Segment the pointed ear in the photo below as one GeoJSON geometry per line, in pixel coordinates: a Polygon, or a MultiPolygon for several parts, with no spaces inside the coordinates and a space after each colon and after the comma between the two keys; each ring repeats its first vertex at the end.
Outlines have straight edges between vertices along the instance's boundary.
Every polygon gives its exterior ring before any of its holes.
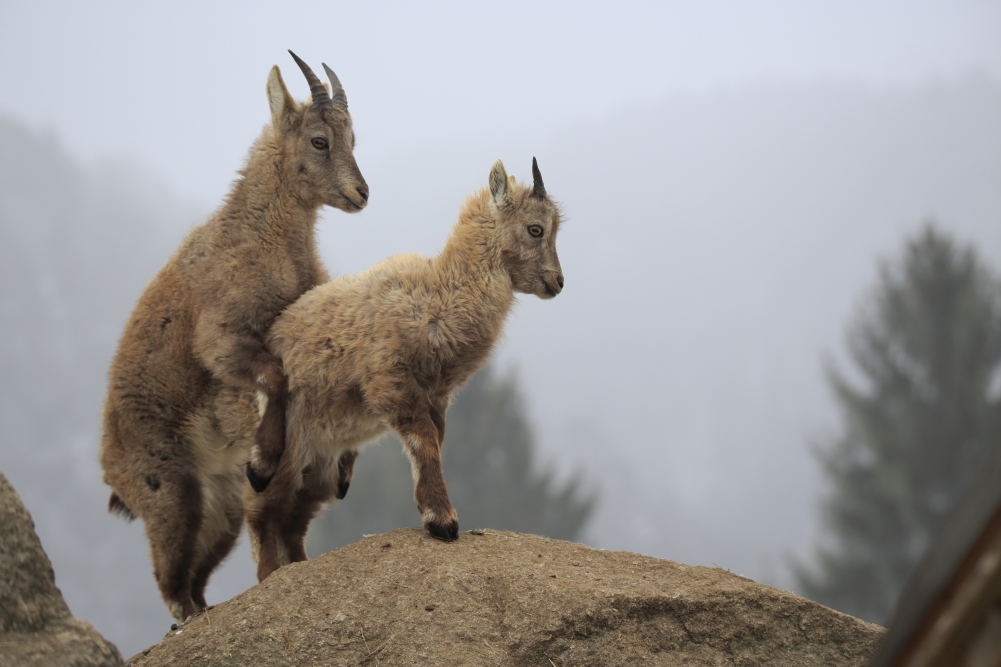
{"type": "Polygon", "coordinates": [[[267,94],[274,128],[284,131],[290,129],[290,117],[299,107],[289,93],[283,81],[279,68],[276,64],[270,71],[267,82],[267,94]]]}
{"type": "Polygon", "coordinates": [[[495,202],[498,207],[502,206],[506,200],[508,189],[508,176],[501,160],[497,160],[492,167],[489,177],[489,186],[495,202]]]}

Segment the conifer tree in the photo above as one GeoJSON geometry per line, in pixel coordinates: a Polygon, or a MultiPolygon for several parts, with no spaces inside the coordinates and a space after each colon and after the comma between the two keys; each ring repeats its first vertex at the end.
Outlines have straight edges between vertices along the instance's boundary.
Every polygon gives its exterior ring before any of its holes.
{"type": "Polygon", "coordinates": [[[800,590],[808,597],[839,610],[873,622],[886,623],[900,591],[929,544],[990,455],[1001,448],[1001,404],[996,387],[1001,366],[1001,288],[971,247],[962,247],[930,225],[907,243],[902,259],[881,264],[878,285],[860,311],[847,337],[848,351],[861,382],[850,381],[841,371],[829,370],[829,380],[845,421],[841,434],[817,453],[832,487],[821,508],[829,539],[818,550],[815,569],[797,568],[800,590]]]}
{"type": "MultiPolygon", "coordinates": [[[[442,452],[442,464],[449,495],[458,512],[461,529],[484,528],[511,530],[570,540],[577,539],[595,503],[595,494],[584,490],[580,478],[572,478],[562,485],[556,484],[551,474],[538,469],[535,443],[514,376],[498,378],[489,366],[476,373],[457,397],[446,416],[446,438],[442,452]]],[[[421,521],[414,502],[410,466],[397,437],[390,435],[365,448],[356,463],[355,472],[347,497],[313,523],[308,539],[310,554],[322,553],[358,540],[365,534],[384,532],[403,526],[421,526],[421,521]]]]}

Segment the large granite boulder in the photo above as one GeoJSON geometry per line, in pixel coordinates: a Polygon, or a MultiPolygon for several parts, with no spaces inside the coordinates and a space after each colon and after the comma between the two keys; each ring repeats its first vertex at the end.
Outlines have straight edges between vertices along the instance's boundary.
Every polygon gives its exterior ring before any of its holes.
{"type": "Polygon", "coordinates": [[[873,653],[884,630],[784,591],[759,584],[718,568],[692,567],[626,552],[599,551],[577,544],[509,532],[482,531],[462,533],[457,543],[438,542],[419,529],[401,529],[369,538],[307,562],[286,566],[238,597],[196,615],[158,644],[126,661],[140,667],[199,665],[384,665],[444,665],[569,667],[615,665],[862,666],[873,653]]]}

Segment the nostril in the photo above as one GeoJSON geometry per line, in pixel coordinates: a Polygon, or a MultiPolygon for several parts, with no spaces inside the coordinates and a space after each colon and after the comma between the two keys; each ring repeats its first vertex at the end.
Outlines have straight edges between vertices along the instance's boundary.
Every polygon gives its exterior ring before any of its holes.
{"type": "Polygon", "coordinates": [[[369,197],[369,193],[366,187],[357,188],[357,191],[363,200],[363,201],[367,202],[369,197]]]}
{"type": "Polygon", "coordinates": [[[557,281],[560,288],[562,289],[564,286],[564,277],[561,275],[557,277],[557,281]]]}

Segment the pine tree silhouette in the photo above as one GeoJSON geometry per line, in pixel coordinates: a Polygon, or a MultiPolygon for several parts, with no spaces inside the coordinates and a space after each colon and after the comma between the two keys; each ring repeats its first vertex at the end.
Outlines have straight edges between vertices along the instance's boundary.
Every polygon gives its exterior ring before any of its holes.
{"type": "Polygon", "coordinates": [[[822,505],[830,540],[818,548],[816,569],[797,567],[800,589],[806,596],[844,612],[879,624],[887,621],[898,594],[938,530],[991,454],[1001,449],[1001,400],[995,387],[1001,367],[1001,287],[970,247],[962,247],[930,225],[908,243],[900,261],[882,264],[878,285],[860,313],[848,335],[848,350],[863,383],[851,383],[840,371],[829,370],[829,379],[844,418],[842,435],[817,452],[833,488],[822,505]]]}

